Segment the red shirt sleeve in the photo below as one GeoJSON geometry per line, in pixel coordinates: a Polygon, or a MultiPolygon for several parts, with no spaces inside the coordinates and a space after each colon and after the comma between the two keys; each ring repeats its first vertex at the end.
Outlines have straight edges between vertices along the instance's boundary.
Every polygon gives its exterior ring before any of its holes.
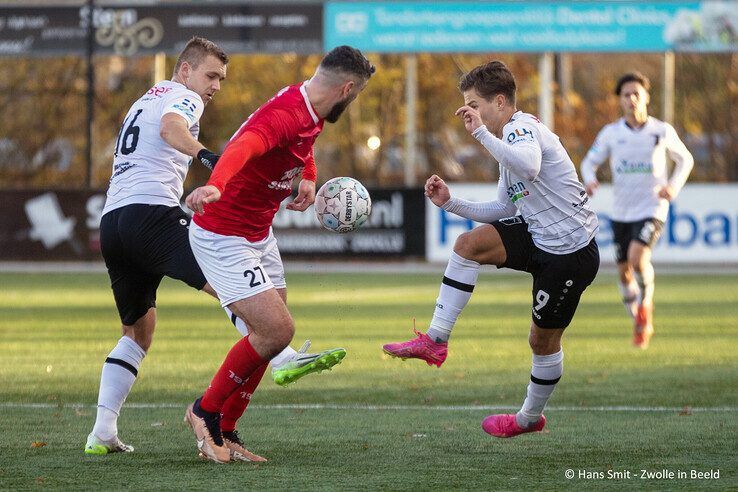
{"type": "Polygon", "coordinates": [[[227,183],[249,160],[262,155],[268,150],[260,135],[246,130],[234,141],[229,144],[222,155],[217,164],[207,183],[216,187],[223,192],[227,183]]]}
{"type": "Polygon", "coordinates": [[[317,170],[314,158],[314,149],[311,148],[310,153],[306,162],[304,168],[302,172],[302,179],[303,179],[315,182],[317,178],[317,170]]]}
{"type": "Polygon", "coordinates": [[[248,161],[264,154],[273,148],[286,145],[299,134],[300,129],[298,120],[293,114],[286,110],[278,108],[271,108],[266,106],[252,116],[242,134],[228,144],[208,182],[209,185],[216,186],[222,193],[228,181],[246,165],[248,161]]]}
{"type": "Polygon", "coordinates": [[[299,122],[292,112],[279,108],[271,108],[267,107],[253,115],[248,124],[247,130],[258,134],[262,139],[268,150],[276,147],[288,145],[300,132],[300,126],[299,122]]]}

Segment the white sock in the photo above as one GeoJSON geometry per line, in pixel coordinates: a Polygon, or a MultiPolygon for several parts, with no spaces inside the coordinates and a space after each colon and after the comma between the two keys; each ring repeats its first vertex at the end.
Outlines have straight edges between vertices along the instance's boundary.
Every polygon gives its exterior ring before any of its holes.
{"type": "Polygon", "coordinates": [[[249,331],[248,327],[245,322],[233,313],[227,306],[223,308],[230,320],[233,324],[239,333],[244,337],[248,335],[249,331]]]}
{"type": "Polygon", "coordinates": [[[294,358],[297,353],[292,347],[288,346],[278,354],[271,359],[271,364],[273,369],[277,369],[281,367],[287,363],[294,358]]]}
{"type": "Polygon", "coordinates": [[[97,416],[93,431],[96,436],[107,441],[117,435],[117,419],[124,403],[135,381],[141,362],[147,353],[132,339],[123,335],[108,356],[103,366],[99,391],[97,416]]]}
{"type": "MultiPolygon", "coordinates": [[[[274,369],[282,366],[291,360],[297,352],[288,345],[285,349],[271,359],[272,368],[274,369]]],[[[237,316],[228,308],[224,307],[225,312],[238,331],[243,336],[247,336],[249,332],[248,327],[244,321],[237,316]]]]}
{"type": "Polygon", "coordinates": [[[639,296],[640,290],[638,284],[633,279],[629,284],[624,284],[618,281],[618,285],[623,303],[627,313],[634,319],[635,318],[639,301],[639,296]]]}
{"type": "Polygon", "coordinates": [[[641,304],[650,304],[653,302],[655,273],[652,264],[648,263],[640,272],[635,270],[635,277],[641,291],[641,304]]]}
{"type": "Polygon", "coordinates": [[[525,428],[539,421],[545,406],[563,373],[563,349],[558,352],[548,355],[533,355],[532,363],[531,380],[527,388],[527,395],[522,407],[516,416],[517,423],[521,428],[525,428]]]}
{"type": "Polygon", "coordinates": [[[480,264],[472,260],[465,259],[452,251],[442,282],[434,313],[427,335],[436,342],[447,342],[457,318],[470,299],[478,277],[480,264]]]}

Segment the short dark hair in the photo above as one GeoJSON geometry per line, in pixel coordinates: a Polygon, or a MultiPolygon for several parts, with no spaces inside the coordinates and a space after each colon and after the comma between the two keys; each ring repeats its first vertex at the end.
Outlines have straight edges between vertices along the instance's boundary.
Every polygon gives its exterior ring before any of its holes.
{"type": "Polygon", "coordinates": [[[503,94],[511,104],[515,104],[516,94],[516,83],[513,74],[503,62],[495,60],[479,66],[464,75],[460,78],[459,87],[460,91],[464,92],[473,88],[486,100],[490,100],[495,96],[499,94],[503,94]]]}
{"type": "Polygon", "coordinates": [[[224,65],[230,61],[228,56],[216,43],[201,37],[195,36],[188,41],[178,58],[174,68],[175,73],[178,71],[182,63],[186,61],[194,68],[200,65],[208,55],[216,56],[224,65]]]}
{"type": "Polygon", "coordinates": [[[355,75],[365,80],[369,80],[372,74],[376,71],[376,67],[357,49],[346,45],[342,45],[333,49],[325,55],[320,64],[321,68],[333,71],[339,71],[355,75]]]}
{"type": "Polygon", "coordinates": [[[638,82],[643,86],[646,91],[650,91],[650,82],[648,78],[638,71],[634,71],[621,76],[616,85],[615,92],[616,95],[620,96],[622,90],[622,86],[629,82],[638,82]]]}

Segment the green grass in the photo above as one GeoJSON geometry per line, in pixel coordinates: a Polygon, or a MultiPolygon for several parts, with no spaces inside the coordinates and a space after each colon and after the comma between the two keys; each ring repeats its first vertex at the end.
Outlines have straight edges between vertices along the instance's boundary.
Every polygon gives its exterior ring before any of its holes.
{"type": "Polygon", "coordinates": [[[737,488],[738,407],[738,277],[659,276],[656,283],[656,335],[648,351],[630,348],[630,329],[612,276],[601,275],[586,294],[564,340],[565,373],[551,401],[546,433],[497,441],[480,431],[480,420],[491,411],[461,406],[520,406],[530,370],[530,351],[527,345],[530,303],[530,279],[523,275],[506,275],[489,270],[482,274],[473,298],[454,331],[449,359],[440,370],[416,361],[391,360],[382,355],[381,343],[410,338],[413,316],[423,328],[430,318],[438,288],[439,275],[288,274],[290,307],[297,324],[296,346],[309,337],[315,349],[344,346],[349,355],[333,372],[309,377],[284,389],[265,378],[240,426],[250,449],[271,459],[263,465],[236,463],[223,466],[198,461],[193,437],[181,421],[184,406],[203,391],[237,334],[213,299],[170,280],[160,287],[157,334],[128,402],[165,404],[152,408],[124,408],[119,424],[122,438],[138,448],[134,454],[87,458],[81,448],[93,422],[101,363],[119,338],[119,324],[106,275],[0,274],[0,489],[256,489],[260,490],[311,489],[475,489],[676,489],[737,488]],[[565,479],[566,469],[640,474],[640,470],[720,470],[719,480],[565,479]],[[339,404],[342,408],[277,407],[315,403],[339,404]],[[595,409],[615,406],[644,407],[639,411],[595,409]],[[43,403],[42,407],[12,404],[43,403]],[[648,407],[669,407],[658,412],[648,407]]]}

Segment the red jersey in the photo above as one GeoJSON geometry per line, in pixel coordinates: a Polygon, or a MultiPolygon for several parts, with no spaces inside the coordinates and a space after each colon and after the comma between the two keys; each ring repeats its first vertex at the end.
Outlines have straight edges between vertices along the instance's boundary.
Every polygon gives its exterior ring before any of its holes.
{"type": "Polygon", "coordinates": [[[220,188],[221,198],[217,202],[205,204],[203,215],[196,215],[192,218],[198,226],[221,235],[240,236],[252,242],[258,241],[267,237],[275,215],[282,201],[291,194],[293,179],[302,173],[303,179],[315,181],[316,173],[313,150],[315,140],[322,130],[324,121],[318,117],[309,100],[304,83],[284,88],[249,117],[230,140],[208,183],[220,188]],[[239,159],[239,146],[256,136],[263,145],[263,153],[244,162],[239,159]],[[221,177],[229,167],[238,171],[230,177],[221,177]]]}

